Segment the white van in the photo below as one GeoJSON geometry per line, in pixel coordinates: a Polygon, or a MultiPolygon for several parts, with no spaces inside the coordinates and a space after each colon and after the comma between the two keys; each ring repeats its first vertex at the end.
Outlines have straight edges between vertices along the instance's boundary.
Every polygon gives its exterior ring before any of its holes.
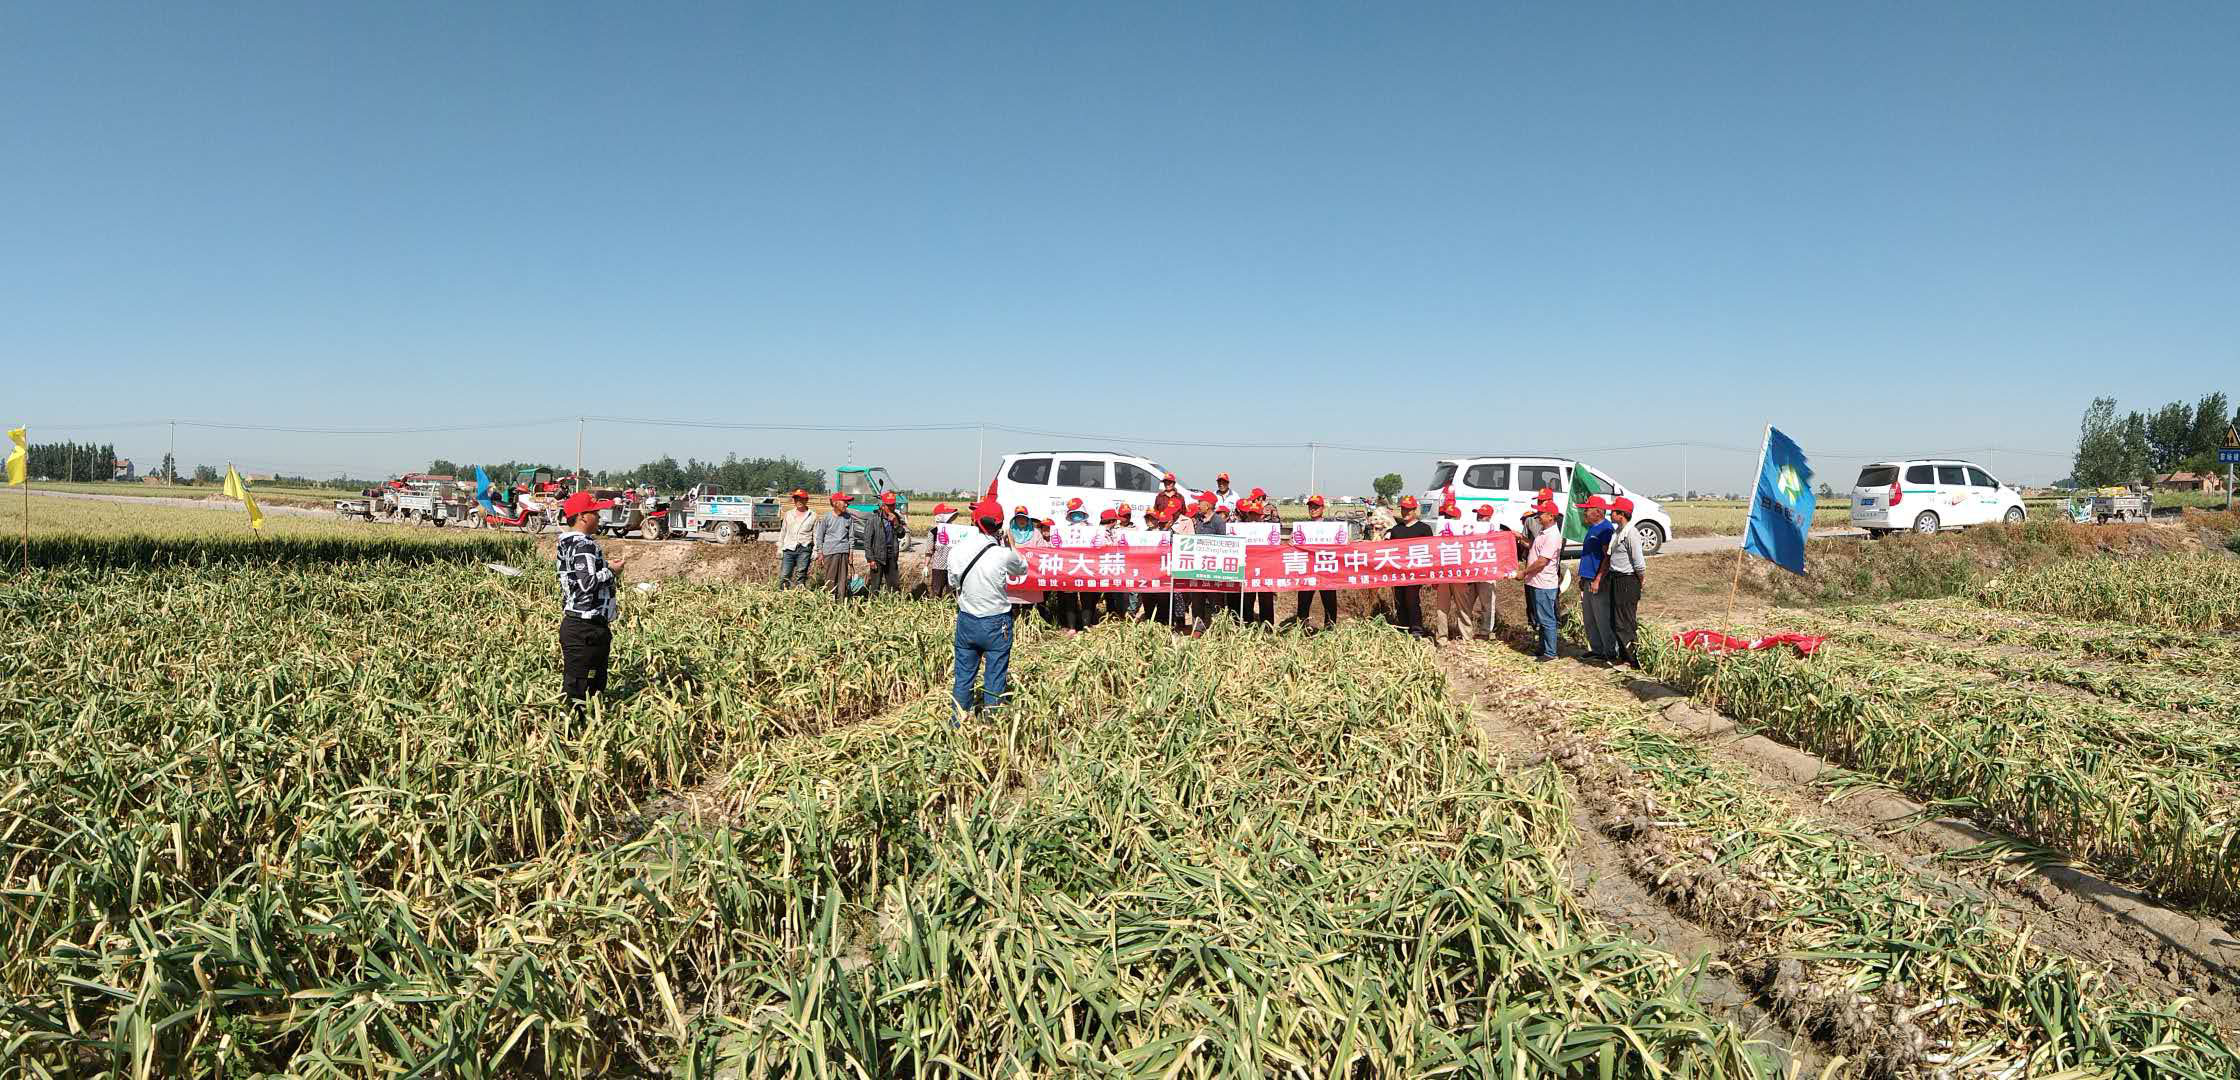
{"type": "Polygon", "coordinates": [[[1985,470],[1972,462],[1946,459],[1911,459],[1872,463],[1862,468],[1852,492],[1851,523],[1878,538],[1891,532],[1905,530],[1927,534],[1943,530],[1993,523],[2020,524],[2027,518],[2020,492],[1997,481],[1985,470]]]}
{"type": "MultiPolygon", "coordinates": [[[[1419,496],[1425,515],[1434,514],[1450,485],[1465,518],[1474,519],[1478,504],[1494,506],[1493,521],[1499,529],[1520,533],[1538,489],[1551,488],[1557,505],[1567,511],[1574,461],[1553,457],[1515,456],[1511,457],[1475,457],[1437,461],[1429,488],[1419,496]]],[[[1654,554],[1673,533],[1672,521],[1657,502],[1634,492],[1592,466],[1584,466],[1611,497],[1628,497],[1635,506],[1634,525],[1646,554],[1654,554]]]]}
{"type": "MultiPolygon", "coordinates": [[[[1159,492],[1165,467],[1145,457],[1111,451],[1041,451],[1010,453],[1001,459],[990,490],[1009,515],[1013,508],[1024,504],[1035,518],[1064,521],[1066,503],[1079,497],[1092,523],[1104,509],[1128,505],[1141,523],[1159,492]]],[[[1186,500],[1194,496],[1194,491],[1178,484],[1177,489],[1186,500]]]]}

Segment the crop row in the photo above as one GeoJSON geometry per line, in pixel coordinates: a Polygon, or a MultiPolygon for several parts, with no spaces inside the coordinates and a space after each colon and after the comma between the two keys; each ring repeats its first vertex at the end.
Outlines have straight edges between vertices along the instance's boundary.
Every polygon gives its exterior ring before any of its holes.
{"type": "Polygon", "coordinates": [[[2071,703],[2009,684],[1987,683],[1931,665],[1850,655],[1840,646],[1803,661],[1777,652],[1719,657],[1661,646],[1646,652],[1656,676],[1789,743],[1860,771],[1924,800],[1958,800],[1991,825],[2134,879],[2175,902],[2199,902],[2227,911],[2240,906],[2240,790],[2228,766],[2202,760],[2198,751],[2132,727],[2130,715],[2084,719],[2071,703]]]}
{"type": "Polygon", "coordinates": [[[2240,560],[2192,553],[2144,558],[2104,558],[2064,560],[2012,573],[1985,583],[1976,590],[1977,599],[1993,607],[2125,624],[2205,631],[2240,629],[2240,560]]]}
{"type": "Polygon", "coordinates": [[[2124,663],[2129,670],[2211,677],[2227,681],[2240,678],[2240,641],[2233,636],[2208,632],[2125,626],[2030,613],[2011,613],[1961,600],[1940,600],[1837,610],[1838,615],[1855,609],[1861,617],[1895,628],[1916,630],[1977,643],[2020,647],[2078,661],[2124,663]]]}
{"type": "Polygon", "coordinates": [[[1496,647],[1483,654],[1498,676],[1533,687],[1540,714],[1559,743],[1557,753],[1666,900],[1720,930],[1731,944],[1725,958],[1795,1026],[1810,1031],[1873,1075],[1978,1075],[2217,1076],[2240,1074],[2240,1061],[2225,1035],[2183,1003],[2146,1000],[2109,983],[2104,971],[2051,950],[2001,921],[1976,893],[1920,872],[1823,821],[1803,816],[1761,788],[1739,767],[1717,761],[1696,741],[1673,736],[1646,706],[1619,691],[1555,680],[1514,652],[1496,647]]]}

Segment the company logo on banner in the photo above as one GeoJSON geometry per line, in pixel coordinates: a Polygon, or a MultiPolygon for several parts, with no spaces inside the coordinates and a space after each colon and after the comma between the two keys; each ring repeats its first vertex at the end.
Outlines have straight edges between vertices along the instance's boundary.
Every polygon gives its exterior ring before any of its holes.
{"type": "Polygon", "coordinates": [[[1239,536],[1184,534],[1176,536],[1167,560],[1167,570],[1174,578],[1201,581],[1241,583],[1245,575],[1247,540],[1239,536]]]}

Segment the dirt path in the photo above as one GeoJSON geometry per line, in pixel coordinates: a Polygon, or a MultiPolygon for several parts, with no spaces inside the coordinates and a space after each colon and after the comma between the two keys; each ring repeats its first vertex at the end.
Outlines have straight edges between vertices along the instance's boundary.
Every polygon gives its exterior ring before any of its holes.
{"type": "MultiPolygon", "coordinates": [[[[1949,860],[1950,848],[1913,829],[1896,829],[1874,810],[1875,792],[1833,790],[1824,784],[1800,778],[1741,751],[1741,734],[1708,739],[1662,709],[1686,698],[1668,688],[1622,671],[1589,667],[1570,660],[1537,667],[1530,685],[1474,659],[1470,649],[1447,649],[1440,662],[1474,712],[1487,716],[1486,729],[1497,747],[1538,746],[1564,766],[1578,798],[1581,835],[1595,837],[1581,857],[1599,868],[1609,861],[1595,854],[1596,847],[1628,847],[1625,822],[1612,822],[1611,810],[1639,797],[1594,764],[1586,739],[1565,720],[1564,700],[1589,700],[1638,711],[1664,732],[1694,741],[1710,758],[1745,773],[1753,790],[1773,798],[1791,818],[1835,833],[1901,868],[1927,893],[1972,898],[1987,907],[2001,925],[2106,972],[2113,983],[2142,997],[2166,1000],[2194,997],[2202,1015],[2227,1028],[2240,1024],[2240,993],[2231,970],[2205,968],[2138,923],[2069,895],[2038,875],[1992,859],[1949,860]]],[[[1632,852],[1617,864],[1633,873],[1637,890],[1590,889],[1582,893],[1614,920],[1631,925],[1637,920],[1641,895],[1651,897],[1666,875],[1650,862],[1659,852],[1632,852]]],[[[1669,913],[1716,950],[1722,941],[1708,917],[1690,918],[1687,904],[1661,900],[1669,913]]],[[[1780,1009],[1780,1001],[1761,998],[1754,1007],[1780,1009]]],[[[1700,941],[1683,934],[1677,952],[1700,941]]],[[[1659,929],[1653,916],[1643,928],[1659,929]]],[[[1498,643],[1477,648],[1507,649],[1498,643]]]]}
{"type": "MultiPolygon", "coordinates": [[[[218,495],[196,498],[107,495],[95,493],[44,491],[33,487],[30,493],[39,497],[129,504],[145,507],[178,507],[239,512],[242,504],[237,500],[218,495]]],[[[266,505],[260,502],[260,509],[267,514],[321,517],[334,517],[335,513],[330,509],[315,509],[284,505],[266,505]]]]}
{"type": "MultiPolygon", "coordinates": [[[[1676,537],[1668,540],[1659,550],[1659,556],[1710,554],[1732,551],[1740,547],[1744,538],[1740,535],[1726,536],[1708,536],[1676,537]]],[[[1868,534],[1862,529],[1843,527],[1811,530],[1811,539],[1845,538],[1864,539],[1868,534]]]]}

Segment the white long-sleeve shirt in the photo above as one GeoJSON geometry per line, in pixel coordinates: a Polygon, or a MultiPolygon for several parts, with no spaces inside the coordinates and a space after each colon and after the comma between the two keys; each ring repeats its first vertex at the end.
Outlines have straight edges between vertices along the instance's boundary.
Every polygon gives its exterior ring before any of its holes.
{"type": "Polygon", "coordinates": [[[983,532],[976,530],[952,543],[948,552],[948,573],[961,613],[983,617],[1007,614],[1011,608],[1006,585],[1010,577],[1026,574],[1028,564],[1015,550],[1004,547],[983,532]],[[997,548],[982,556],[981,552],[991,546],[997,548]]]}

